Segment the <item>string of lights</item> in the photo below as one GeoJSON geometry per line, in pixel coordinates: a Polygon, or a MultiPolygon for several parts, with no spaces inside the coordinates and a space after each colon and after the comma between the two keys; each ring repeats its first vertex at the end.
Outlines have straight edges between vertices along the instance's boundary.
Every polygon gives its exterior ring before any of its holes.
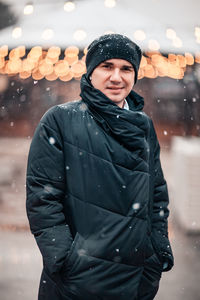
{"type": "MultiPolygon", "coordinates": [[[[73,78],[78,79],[86,72],[85,57],[87,50],[85,47],[84,54],[80,60],[79,55],[80,52],[78,48],[79,47],[71,46],[65,49],[64,54],[64,58],[60,58],[61,54],[61,49],[55,46],[48,48],[50,49],[45,50],[40,46],[36,46],[30,49],[30,50],[26,56],[26,51],[25,46],[19,46],[9,51],[6,45],[0,47],[0,74],[6,74],[10,76],[18,75],[24,79],[31,77],[35,80],[40,80],[44,78],[51,81],[58,79],[58,78],[63,81],[68,81],[73,78]]],[[[200,52],[194,56],[190,53],[186,53],[183,55],[170,53],[167,58],[157,51],[151,51],[142,56],[142,59],[138,75],[138,79],[141,79],[145,77],[150,78],[163,77],[165,76],[176,79],[183,79],[187,65],[193,65],[195,62],[200,64],[200,52]]]]}

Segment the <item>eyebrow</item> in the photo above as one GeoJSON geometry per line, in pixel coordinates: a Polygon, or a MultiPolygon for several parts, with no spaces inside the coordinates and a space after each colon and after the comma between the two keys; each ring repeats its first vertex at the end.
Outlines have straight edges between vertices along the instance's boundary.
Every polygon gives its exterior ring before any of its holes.
{"type": "MultiPolygon", "coordinates": [[[[105,65],[105,64],[109,66],[113,66],[114,64],[110,62],[102,62],[101,65],[105,65]]],[[[133,66],[129,65],[123,65],[121,66],[122,68],[125,67],[130,69],[134,69],[133,66]]]]}

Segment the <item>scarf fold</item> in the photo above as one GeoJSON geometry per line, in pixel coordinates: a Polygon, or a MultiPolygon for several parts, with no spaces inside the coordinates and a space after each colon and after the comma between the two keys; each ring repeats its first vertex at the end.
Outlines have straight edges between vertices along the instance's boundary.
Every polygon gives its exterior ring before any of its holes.
{"type": "Polygon", "coordinates": [[[107,133],[108,133],[124,147],[147,162],[148,160],[148,145],[147,141],[149,133],[149,124],[147,115],[144,113],[142,111],[144,104],[144,99],[132,90],[126,99],[129,106],[129,110],[126,110],[118,106],[101,92],[100,90],[94,88],[84,74],[81,79],[81,93],[80,95],[85,104],[87,104],[88,108],[90,112],[94,118],[107,133]]]}

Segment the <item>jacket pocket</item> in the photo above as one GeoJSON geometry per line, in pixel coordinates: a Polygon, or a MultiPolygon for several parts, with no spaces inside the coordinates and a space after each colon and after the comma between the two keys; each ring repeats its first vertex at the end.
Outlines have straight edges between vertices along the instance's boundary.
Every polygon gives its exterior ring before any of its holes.
{"type": "Polygon", "coordinates": [[[74,260],[76,255],[75,254],[76,250],[76,246],[80,239],[80,236],[78,232],[77,232],[73,241],[72,242],[71,246],[67,255],[65,259],[63,267],[61,273],[61,275],[63,282],[66,282],[69,276],[71,268],[72,268],[74,260]]]}

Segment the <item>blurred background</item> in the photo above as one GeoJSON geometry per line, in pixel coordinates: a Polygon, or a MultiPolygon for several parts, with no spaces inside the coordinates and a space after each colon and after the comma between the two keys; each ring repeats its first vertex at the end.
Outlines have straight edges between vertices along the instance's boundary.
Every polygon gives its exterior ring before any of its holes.
{"type": "Polygon", "coordinates": [[[76,0],[72,1],[56,0],[40,0],[34,1],[0,0],[0,300],[33,300],[37,297],[42,261],[39,251],[30,232],[25,209],[25,180],[27,157],[31,139],[37,124],[44,113],[51,106],[80,98],[80,77],[85,71],[85,56],[89,43],[100,35],[111,32],[124,34],[140,45],[143,55],[139,73],[139,81],[134,89],[145,98],[145,112],[153,119],[161,147],[161,157],[164,173],[168,183],[170,202],[169,234],[175,258],[175,266],[171,272],[163,273],[159,292],[155,300],[200,300],[200,144],[200,23],[199,18],[200,0],[178,0],[174,1],[150,0],[76,0]]]}

